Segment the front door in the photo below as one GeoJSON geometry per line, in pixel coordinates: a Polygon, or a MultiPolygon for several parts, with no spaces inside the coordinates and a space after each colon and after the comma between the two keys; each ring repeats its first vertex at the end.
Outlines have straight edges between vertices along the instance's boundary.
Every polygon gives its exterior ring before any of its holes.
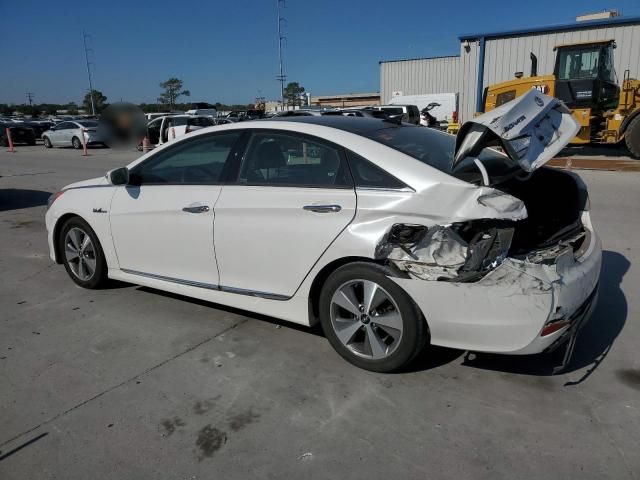
{"type": "Polygon", "coordinates": [[[238,181],[232,185],[225,185],[216,204],[214,239],[222,288],[237,292],[279,298],[287,298],[293,295],[313,266],[332,242],[351,221],[355,213],[356,196],[341,148],[320,140],[291,132],[265,130],[254,133],[249,142],[240,170],[238,181]]]}
{"type": "Polygon", "coordinates": [[[213,244],[214,220],[214,207],[221,191],[221,177],[224,166],[240,133],[230,132],[196,137],[158,152],[130,170],[131,185],[119,187],[113,198],[110,211],[112,236],[121,269],[130,273],[215,289],[218,284],[218,272],[213,244]]]}

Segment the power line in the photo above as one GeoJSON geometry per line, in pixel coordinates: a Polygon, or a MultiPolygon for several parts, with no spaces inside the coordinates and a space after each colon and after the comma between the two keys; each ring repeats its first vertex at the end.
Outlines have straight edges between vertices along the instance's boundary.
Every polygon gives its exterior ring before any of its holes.
{"type": "Polygon", "coordinates": [[[33,99],[34,95],[32,92],[28,92],[25,94],[30,107],[32,106],[33,99]]]}
{"type": "Polygon", "coordinates": [[[94,92],[92,84],[92,79],[89,59],[88,57],[88,53],[90,49],[87,48],[87,44],[86,39],[91,36],[86,34],[84,29],[82,33],[83,35],[83,41],[85,56],[87,72],[88,76],[89,88],[90,99],[91,103],[92,115],[95,116],[95,107],[94,98],[93,94],[94,92]]]}
{"type": "Polygon", "coordinates": [[[287,21],[285,19],[281,14],[281,3],[283,9],[285,6],[285,0],[276,0],[277,16],[278,47],[279,69],[279,73],[275,78],[281,83],[281,101],[283,111],[284,109],[284,83],[286,79],[286,75],[284,73],[283,57],[282,48],[283,40],[286,41],[286,36],[282,32],[282,23],[287,21]]]}

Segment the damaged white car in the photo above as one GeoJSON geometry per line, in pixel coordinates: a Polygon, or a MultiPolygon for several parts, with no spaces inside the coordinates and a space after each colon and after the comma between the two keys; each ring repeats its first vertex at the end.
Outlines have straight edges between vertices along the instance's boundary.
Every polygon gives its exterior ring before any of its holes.
{"type": "Polygon", "coordinates": [[[601,259],[601,244],[591,225],[586,187],[575,174],[541,167],[573,137],[578,126],[562,103],[533,91],[464,125],[457,138],[437,131],[386,120],[330,116],[247,122],[204,129],[145,155],[128,166],[108,172],[106,176],[69,185],[52,196],[46,217],[51,258],[64,266],[73,280],[83,287],[98,288],[111,278],[257,312],[307,326],[320,321],[328,341],[345,359],[362,368],[386,373],[408,364],[427,343],[466,350],[512,354],[538,353],[566,344],[569,356],[578,327],[589,317],[596,301],[601,259]]]}

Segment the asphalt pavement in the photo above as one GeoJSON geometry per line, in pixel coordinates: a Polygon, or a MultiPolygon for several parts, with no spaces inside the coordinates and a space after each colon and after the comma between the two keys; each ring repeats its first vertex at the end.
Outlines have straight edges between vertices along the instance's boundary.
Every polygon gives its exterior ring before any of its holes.
{"type": "Polygon", "coordinates": [[[45,150],[40,147],[21,147],[13,154],[0,150],[0,469],[0,479],[52,478],[69,479],[313,478],[388,479],[606,478],[631,479],[640,477],[640,360],[637,347],[640,342],[640,173],[578,171],[590,187],[592,219],[603,240],[604,255],[600,297],[594,316],[579,335],[574,357],[565,374],[551,375],[556,359],[550,356],[512,357],[429,347],[410,370],[399,374],[377,374],[355,368],[336,355],[321,333],[266,317],[127,284],[115,284],[109,290],[91,291],[76,287],[61,266],[52,263],[48,255],[44,221],[47,196],[68,183],[101,175],[136,158],[139,152],[91,148],[87,157],[72,149],[45,150]]]}

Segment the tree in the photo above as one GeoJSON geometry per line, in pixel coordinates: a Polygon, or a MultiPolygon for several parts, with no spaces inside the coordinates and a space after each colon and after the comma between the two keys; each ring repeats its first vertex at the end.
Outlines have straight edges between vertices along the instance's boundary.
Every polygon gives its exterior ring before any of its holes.
{"type": "MultiPolygon", "coordinates": [[[[93,100],[95,107],[95,113],[97,114],[105,108],[105,104],[107,97],[100,91],[93,89],[93,100]]],[[[82,108],[87,112],[92,112],[91,95],[88,91],[82,102],[82,108]]]]}
{"type": "Polygon", "coordinates": [[[169,105],[170,109],[174,109],[176,102],[177,98],[182,95],[186,96],[190,96],[190,92],[187,90],[183,90],[183,81],[174,77],[167,79],[167,81],[160,83],[160,87],[165,90],[158,99],[159,102],[165,104],[169,105]]]}
{"type": "Polygon", "coordinates": [[[284,97],[287,105],[299,106],[303,104],[302,97],[305,91],[304,87],[300,86],[298,82],[291,82],[287,84],[284,90],[284,97]]]}

